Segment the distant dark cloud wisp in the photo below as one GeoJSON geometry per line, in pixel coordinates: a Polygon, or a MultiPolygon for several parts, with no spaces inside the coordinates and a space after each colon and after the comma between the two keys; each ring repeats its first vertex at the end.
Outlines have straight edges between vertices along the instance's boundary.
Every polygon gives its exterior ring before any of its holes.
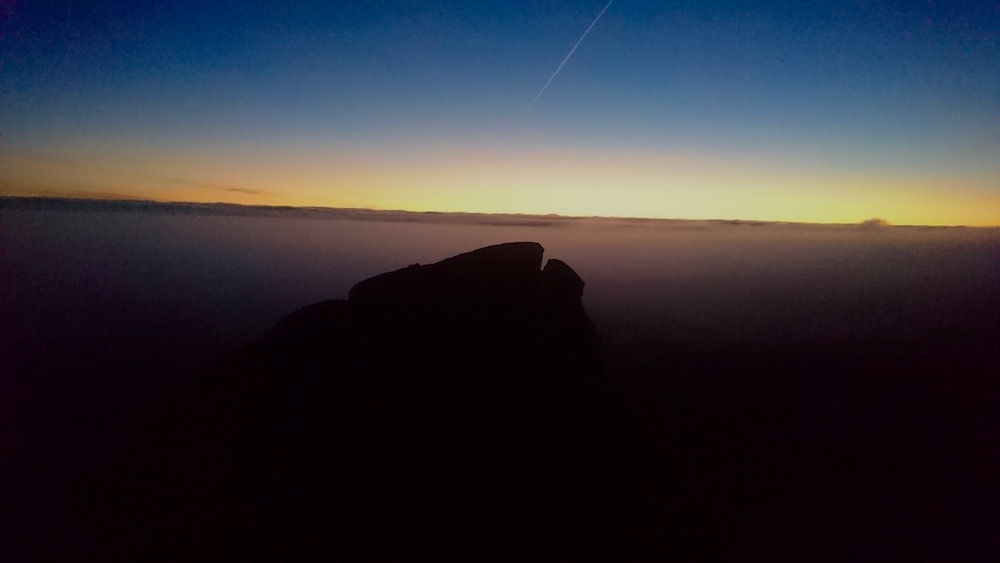
{"type": "Polygon", "coordinates": [[[200,189],[215,191],[221,191],[233,193],[240,193],[250,195],[265,195],[263,191],[240,187],[236,186],[211,184],[203,183],[189,180],[174,178],[168,178],[170,182],[181,184],[200,189]]]}
{"type": "Polygon", "coordinates": [[[225,191],[232,192],[247,194],[252,195],[262,195],[263,192],[256,190],[234,187],[225,188],[225,191]]]}

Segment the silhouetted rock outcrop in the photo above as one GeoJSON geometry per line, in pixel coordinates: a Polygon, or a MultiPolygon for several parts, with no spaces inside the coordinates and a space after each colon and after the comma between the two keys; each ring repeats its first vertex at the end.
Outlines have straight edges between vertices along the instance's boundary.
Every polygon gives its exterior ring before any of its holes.
{"type": "Polygon", "coordinates": [[[218,531],[215,546],[230,555],[245,548],[266,556],[322,555],[346,558],[404,558],[433,555],[520,556],[622,555],[640,544],[631,535],[644,533],[631,519],[641,495],[628,475],[632,464],[621,420],[603,375],[596,333],[581,304],[584,282],[566,263],[551,259],[542,270],[543,248],[536,243],[511,243],[484,248],[429,265],[416,265],[363,281],[350,290],[349,299],[317,303],[286,316],[260,344],[226,362],[211,377],[215,400],[209,408],[211,450],[226,486],[211,486],[229,495],[206,526],[218,531]]]}
{"type": "Polygon", "coordinates": [[[596,333],[581,304],[584,281],[565,263],[552,259],[541,269],[543,248],[536,243],[510,243],[480,249],[427,266],[416,265],[365,280],[352,288],[347,301],[333,300],[310,305],[283,318],[261,344],[223,369],[238,387],[263,378],[334,386],[325,401],[349,400],[348,408],[363,400],[442,401],[451,407],[463,401],[551,401],[560,399],[591,402],[605,393],[596,333]]]}

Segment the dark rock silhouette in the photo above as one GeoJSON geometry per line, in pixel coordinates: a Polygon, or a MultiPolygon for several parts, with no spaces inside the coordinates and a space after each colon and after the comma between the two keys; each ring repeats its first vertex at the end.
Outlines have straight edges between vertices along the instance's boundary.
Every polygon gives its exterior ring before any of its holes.
{"type": "Polygon", "coordinates": [[[333,300],[310,305],[283,318],[261,344],[223,369],[236,387],[271,378],[334,386],[324,401],[347,400],[346,408],[356,408],[358,400],[445,401],[445,408],[456,408],[461,400],[492,401],[501,396],[509,400],[591,403],[605,393],[596,333],[581,304],[583,282],[569,266],[553,259],[541,270],[542,247],[535,243],[512,243],[485,248],[426,266],[417,265],[364,280],[351,289],[348,301],[333,300]],[[366,394],[347,397],[348,392],[366,394]]]}
{"type": "Polygon", "coordinates": [[[697,519],[688,514],[684,524],[662,521],[653,507],[667,507],[675,514],[677,503],[664,498],[668,474],[643,461],[643,447],[619,407],[603,373],[596,333],[580,302],[585,283],[566,263],[551,259],[542,270],[542,246],[526,242],[491,246],[429,265],[416,265],[361,281],[350,291],[349,299],[320,302],[288,315],[256,346],[227,360],[207,377],[212,390],[203,445],[207,477],[196,495],[214,499],[192,527],[204,537],[195,544],[199,555],[273,558],[303,556],[384,559],[463,556],[511,558],[612,557],[656,553],[682,558],[673,542],[697,519]]]}

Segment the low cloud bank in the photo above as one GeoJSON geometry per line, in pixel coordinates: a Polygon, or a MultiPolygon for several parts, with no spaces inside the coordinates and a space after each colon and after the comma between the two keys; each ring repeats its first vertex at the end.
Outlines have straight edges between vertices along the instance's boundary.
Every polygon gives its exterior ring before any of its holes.
{"type": "MultiPolygon", "coordinates": [[[[563,216],[555,214],[543,215],[446,212],[425,212],[375,209],[246,205],[227,203],[168,202],[134,199],[107,193],[107,197],[46,197],[0,196],[0,207],[13,209],[140,212],[176,215],[270,217],[359,221],[523,227],[599,226],[608,228],[701,230],[723,228],[751,228],[772,227],[784,229],[834,229],[853,228],[870,229],[889,228],[898,229],[912,226],[893,226],[883,218],[873,218],[853,224],[827,224],[752,220],[718,219],[710,220],[563,216]]],[[[220,190],[256,195],[262,192],[234,187],[218,186],[220,190]]],[[[912,225],[923,229],[943,228],[912,225]]]]}

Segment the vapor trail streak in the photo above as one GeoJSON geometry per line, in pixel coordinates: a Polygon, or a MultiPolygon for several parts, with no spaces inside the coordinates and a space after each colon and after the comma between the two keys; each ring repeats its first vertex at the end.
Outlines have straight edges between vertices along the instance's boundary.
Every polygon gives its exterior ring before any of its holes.
{"type": "Polygon", "coordinates": [[[604,8],[593,21],[569,52],[545,84],[531,102],[525,110],[524,114],[527,114],[540,97],[548,87],[588,34],[611,5],[614,0],[610,0],[604,8]]]}

